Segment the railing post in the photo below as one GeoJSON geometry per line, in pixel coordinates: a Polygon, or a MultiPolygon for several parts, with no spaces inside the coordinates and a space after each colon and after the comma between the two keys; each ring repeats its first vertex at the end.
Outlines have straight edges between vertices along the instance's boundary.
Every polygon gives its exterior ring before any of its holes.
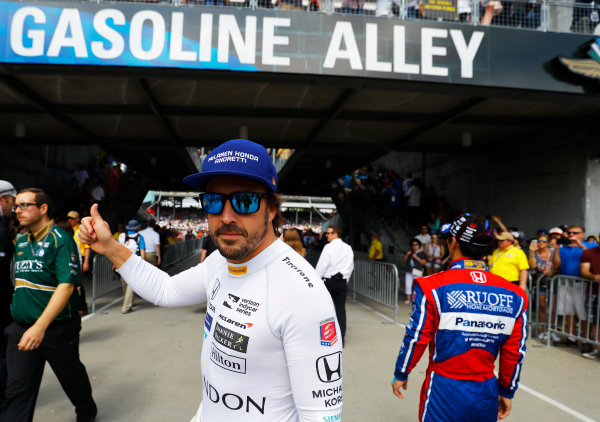
{"type": "Polygon", "coordinates": [[[100,255],[95,255],[93,259],[93,264],[92,262],[93,267],[92,274],[92,301],[91,299],[92,305],[92,314],[96,313],[95,312],[96,306],[97,283],[98,267],[97,269],[98,256],[100,255]]]}
{"type": "Polygon", "coordinates": [[[335,9],[333,0],[326,0],[325,5],[325,13],[330,15],[333,14],[335,9]]]}
{"type": "Polygon", "coordinates": [[[549,9],[548,0],[542,0],[542,4],[540,10],[540,30],[545,32],[549,30],[549,9]]]}
{"type": "Polygon", "coordinates": [[[407,0],[401,0],[401,3],[399,7],[399,18],[403,20],[406,20],[407,16],[407,0]]]}
{"type": "Polygon", "coordinates": [[[547,291],[548,302],[546,311],[547,315],[546,321],[546,334],[547,332],[546,341],[546,347],[551,347],[551,334],[550,327],[553,326],[552,315],[551,311],[554,305],[554,281],[557,275],[553,275],[548,282],[547,291]]]}
{"type": "Polygon", "coordinates": [[[479,4],[480,4],[478,0],[472,0],[471,11],[471,22],[474,26],[475,25],[479,24],[480,20],[480,13],[479,4]]]}
{"type": "Polygon", "coordinates": [[[354,271],[353,271],[351,276],[352,286],[352,298],[353,302],[356,302],[356,274],[359,260],[355,260],[354,265],[354,271]]]}
{"type": "Polygon", "coordinates": [[[399,279],[398,268],[394,265],[393,267],[395,280],[394,293],[394,323],[397,323],[398,321],[399,306],[398,301],[399,279]]]}
{"type": "Polygon", "coordinates": [[[251,9],[254,10],[258,7],[258,0],[249,0],[249,4],[251,9]]]}

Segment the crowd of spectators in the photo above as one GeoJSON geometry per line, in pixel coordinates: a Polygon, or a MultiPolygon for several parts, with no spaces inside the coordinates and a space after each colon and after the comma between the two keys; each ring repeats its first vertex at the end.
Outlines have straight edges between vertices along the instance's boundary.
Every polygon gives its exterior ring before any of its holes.
{"type": "MultiPolygon", "coordinates": [[[[494,241],[486,258],[490,271],[521,287],[532,296],[533,309],[532,316],[536,318],[539,340],[546,341],[549,334],[554,345],[569,346],[581,344],[582,356],[593,359],[600,358],[600,347],[594,348],[590,342],[599,342],[599,328],[598,295],[600,276],[600,249],[597,236],[587,235],[582,225],[566,225],[539,229],[534,237],[526,238],[525,233],[516,227],[506,227],[499,217],[488,215],[487,218],[493,228],[491,232],[494,241]],[[576,277],[572,280],[555,282],[552,287],[552,302],[549,296],[551,276],[558,275],[576,277]],[[548,325],[555,329],[550,333],[547,329],[548,325]],[[564,335],[559,337],[556,332],[564,335]],[[552,303],[552,309],[547,308],[552,303]]],[[[428,275],[447,268],[449,261],[440,232],[432,232],[429,226],[422,225],[418,233],[411,239],[408,250],[403,257],[406,264],[405,292],[409,301],[413,279],[423,274],[428,275]]]]}
{"type": "MultiPolygon", "coordinates": [[[[399,0],[344,0],[337,2],[322,0],[250,0],[155,0],[155,2],[167,2],[179,5],[186,4],[221,6],[254,7],[271,9],[317,11],[327,11],[331,10],[337,13],[357,15],[373,15],[377,17],[388,18],[404,16],[409,19],[428,19],[474,23],[475,16],[474,8],[478,8],[479,25],[505,26],[521,28],[536,29],[542,24],[541,15],[542,0],[479,0],[475,2],[471,0],[458,0],[448,9],[442,10],[434,4],[421,0],[407,0],[402,11],[403,2],[399,0]]],[[[573,8],[571,31],[593,33],[598,21],[596,12],[598,8],[586,0],[577,0],[573,8]]]]}
{"type": "MultiPolygon", "coordinates": [[[[354,224],[363,220],[369,231],[381,234],[382,228],[380,223],[386,223],[392,230],[403,228],[409,231],[424,226],[431,232],[437,232],[441,225],[452,221],[454,214],[445,199],[437,195],[431,187],[425,185],[421,179],[410,174],[399,176],[395,170],[387,169],[378,162],[373,166],[366,166],[338,179],[335,194],[339,202],[343,204],[347,215],[351,215],[354,224]]],[[[356,246],[359,242],[355,238],[352,243],[356,246]]]]}

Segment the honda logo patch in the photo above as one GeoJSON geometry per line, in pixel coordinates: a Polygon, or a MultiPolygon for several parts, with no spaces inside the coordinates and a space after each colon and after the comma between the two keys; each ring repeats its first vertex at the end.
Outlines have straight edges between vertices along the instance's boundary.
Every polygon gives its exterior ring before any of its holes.
{"type": "Polygon", "coordinates": [[[487,280],[485,273],[477,271],[472,271],[471,270],[470,275],[472,279],[475,283],[484,284],[488,281],[487,280]]]}
{"type": "Polygon", "coordinates": [[[326,383],[338,381],[342,378],[342,352],[337,352],[335,353],[319,357],[316,362],[317,374],[321,382],[325,382],[326,383]]]}

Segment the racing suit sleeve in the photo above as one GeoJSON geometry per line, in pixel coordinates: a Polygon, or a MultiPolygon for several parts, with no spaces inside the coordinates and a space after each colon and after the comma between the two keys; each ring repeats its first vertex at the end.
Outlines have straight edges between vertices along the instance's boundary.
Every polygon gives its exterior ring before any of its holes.
{"type": "Polygon", "coordinates": [[[527,325],[527,312],[528,306],[527,299],[521,296],[521,308],[515,322],[512,333],[506,342],[501,346],[499,362],[499,394],[504,397],[509,398],[513,398],[514,394],[517,389],[520,376],[522,363],[525,357],[526,349],[527,325]]]}
{"type": "MultiPolygon", "coordinates": [[[[342,338],[331,297],[321,280],[317,279],[312,282],[313,287],[308,289],[306,285],[286,286],[280,282],[271,283],[269,292],[270,320],[271,330],[276,337],[281,339],[285,353],[291,390],[300,422],[341,421],[342,403],[342,338]],[[272,300],[287,296],[295,297],[294,301],[272,300]],[[284,296],[283,287],[288,292],[284,296]]],[[[312,279],[317,275],[308,267],[305,274],[312,279]]]]}
{"type": "Polygon", "coordinates": [[[200,264],[176,275],[172,276],[147,262],[139,256],[133,254],[117,271],[138,295],[158,306],[173,307],[187,306],[207,302],[206,288],[207,276],[205,269],[205,264],[200,264]]]}
{"type": "Polygon", "coordinates": [[[404,381],[408,379],[408,375],[419,361],[427,346],[430,342],[435,334],[437,324],[435,324],[435,312],[433,306],[427,298],[419,284],[415,282],[413,306],[413,310],[410,319],[397,360],[394,375],[397,380],[404,381]]]}

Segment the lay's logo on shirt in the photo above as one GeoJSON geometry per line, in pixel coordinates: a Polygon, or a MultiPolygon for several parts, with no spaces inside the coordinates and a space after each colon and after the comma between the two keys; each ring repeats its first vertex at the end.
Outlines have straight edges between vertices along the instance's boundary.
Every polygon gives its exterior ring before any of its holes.
{"type": "Polygon", "coordinates": [[[247,266],[240,267],[236,267],[228,266],[229,273],[235,275],[242,275],[247,274],[247,266]]]}

